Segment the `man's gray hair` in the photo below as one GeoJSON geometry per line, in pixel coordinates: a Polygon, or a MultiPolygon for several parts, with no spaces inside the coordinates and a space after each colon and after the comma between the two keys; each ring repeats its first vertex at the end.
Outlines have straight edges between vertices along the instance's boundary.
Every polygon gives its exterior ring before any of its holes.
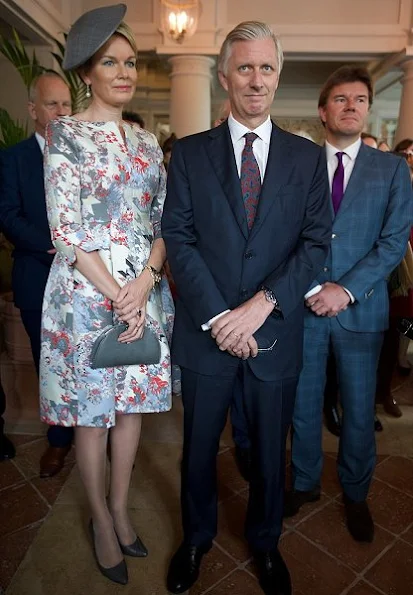
{"type": "Polygon", "coordinates": [[[29,102],[33,103],[36,101],[37,93],[38,82],[44,78],[55,78],[59,79],[66,84],[67,84],[61,75],[56,72],[50,71],[45,71],[36,77],[32,82],[30,86],[28,96],[29,102]]]}
{"type": "Polygon", "coordinates": [[[237,41],[246,41],[271,38],[274,42],[277,56],[278,76],[280,75],[282,69],[284,57],[280,40],[266,23],[255,21],[245,21],[236,26],[233,30],[228,33],[222,45],[218,59],[218,70],[226,76],[228,63],[231,53],[233,43],[237,41]]]}

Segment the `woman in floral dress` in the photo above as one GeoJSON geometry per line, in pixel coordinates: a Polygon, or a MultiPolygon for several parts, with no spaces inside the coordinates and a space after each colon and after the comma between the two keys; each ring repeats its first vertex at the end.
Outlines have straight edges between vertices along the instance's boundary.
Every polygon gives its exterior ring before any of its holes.
{"type": "Polygon", "coordinates": [[[137,77],[136,61],[137,49],[131,31],[122,21],[126,6],[99,8],[86,14],[71,28],[66,47],[66,68],[78,70],[92,95],[91,103],[84,112],[52,122],[47,131],[45,161],[45,183],[48,217],[56,253],[46,288],[43,309],[40,383],[42,420],[48,424],[75,426],[76,458],[92,512],[92,531],[98,565],[102,573],[117,582],[127,582],[127,572],[122,553],[138,556],[148,553],[132,528],[127,512],[127,501],[130,479],[139,439],[142,413],[169,411],[171,404],[171,374],[169,341],[173,317],[173,303],[165,276],[158,284],[157,271],[161,271],[165,260],[165,249],[161,234],[160,223],[165,193],[165,175],[160,148],[153,134],[121,120],[122,107],[133,98],[137,77]],[[90,353],[93,343],[106,327],[119,319],[130,325],[119,339],[124,342],[139,340],[146,326],[155,331],[162,347],[160,364],[91,369],[90,353]],[[96,36],[96,27],[103,15],[113,19],[113,34],[105,39],[83,63],[73,65],[74,43],[79,44],[79,23],[81,34],[96,36]],[[110,428],[111,466],[109,498],[106,502],[105,485],[106,450],[110,428]]]}

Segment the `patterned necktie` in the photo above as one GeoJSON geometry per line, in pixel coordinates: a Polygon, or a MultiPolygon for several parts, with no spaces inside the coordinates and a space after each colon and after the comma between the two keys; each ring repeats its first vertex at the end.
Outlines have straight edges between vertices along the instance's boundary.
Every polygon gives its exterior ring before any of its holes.
{"type": "Polygon", "coordinates": [[[338,160],[338,164],[333,177],[332,186],[332,192],[331,192],[333,208],[335,215],[338,211],[343,197],[344,191],[344,173],[343,158],[344,152],[337,152],[336,155],[338,160]]]}
{"type": "Polygon", "coordinates": [[[259,136],[251,132],[245,134],[245,145],[242,153],[241,162],[241,174],[240,178],[242,194],[247,217],[247,221],[249,230],[252,228],[254,221],[261,191],[261,178],[258,164],[254,155],[252,146],[254,141],[259,136]]]}

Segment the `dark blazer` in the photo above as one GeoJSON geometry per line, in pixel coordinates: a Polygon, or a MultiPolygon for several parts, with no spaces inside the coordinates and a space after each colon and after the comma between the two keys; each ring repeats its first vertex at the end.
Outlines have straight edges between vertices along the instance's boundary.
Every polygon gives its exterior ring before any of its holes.
{"type": "Polygon", "coordinates": [[[15,305],[22,309],[41,310],[44,291],[53,257],[46,252],[53,248],[47,219],[43,175],[43,156],[35,135],[4,151],[0,151],[0,229],[14,246],[14,260],[12,280],[15,305]]]}
{"type": "MultiPolygon", "coordinates": [[[[339,210],[333,221],[332,240],[327,259],[322,270],[313,284],[334,281],[347,288],[355,298],[356,303],[340,313],[337,318],[341,325],[349,331],[362,332],[380,332],[388,328],[389,315],[387,279],[405,254],[408,239],[413,220],[413,197],[409,170],[405,160],[390,153],[383,153],[362,143],[339,210]]],[[[318,324],[318,318],[308,309],[305,320],[305,325],[310,327],[318,324]]]]}
{"type": "Polygon", "coordinates": [[[325,261],[331,236],[331,215],[328,197],[328,184],[324,152],[320,147],[311,142],[286,132],[273,125],[268,161],[256,218],[252,230],[248,230],[238,173],[228,126],[226,122],[214,129],[182,139],[175,144],[168,172],[167,194],[162,223],[163,236],[166,243],[168,259],[178,292],[173,343],[173,353],[176,363],[202,374],[212,375],[238,363],[237,359],[219,350],[210,333],[201,331],[201,325],[224,310],[233,309],[253,296],[263,284],[273,290],[282,309],[282,317],[270,316],[255,336],[260,347],[268,347],[277,338],[276,348],[248,360],[253,373],[264,381],[299,375],[302,363],[302,341],[304,306],[303,295],[325,261]]]}

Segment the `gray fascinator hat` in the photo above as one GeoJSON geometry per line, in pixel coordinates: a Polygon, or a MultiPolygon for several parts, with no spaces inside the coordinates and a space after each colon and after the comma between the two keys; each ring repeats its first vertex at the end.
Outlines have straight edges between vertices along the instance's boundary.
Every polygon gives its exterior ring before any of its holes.
{"type": "Polygon", "coordinates": [[[122,21],[128,7],[124,4],[116,4],[91,10],[82,15],[72,26],[67,37],[64,59],[62,65],[64,70],[72,70],[77,68],[86,63],[108,40],[116,30],[122,21]]]}

